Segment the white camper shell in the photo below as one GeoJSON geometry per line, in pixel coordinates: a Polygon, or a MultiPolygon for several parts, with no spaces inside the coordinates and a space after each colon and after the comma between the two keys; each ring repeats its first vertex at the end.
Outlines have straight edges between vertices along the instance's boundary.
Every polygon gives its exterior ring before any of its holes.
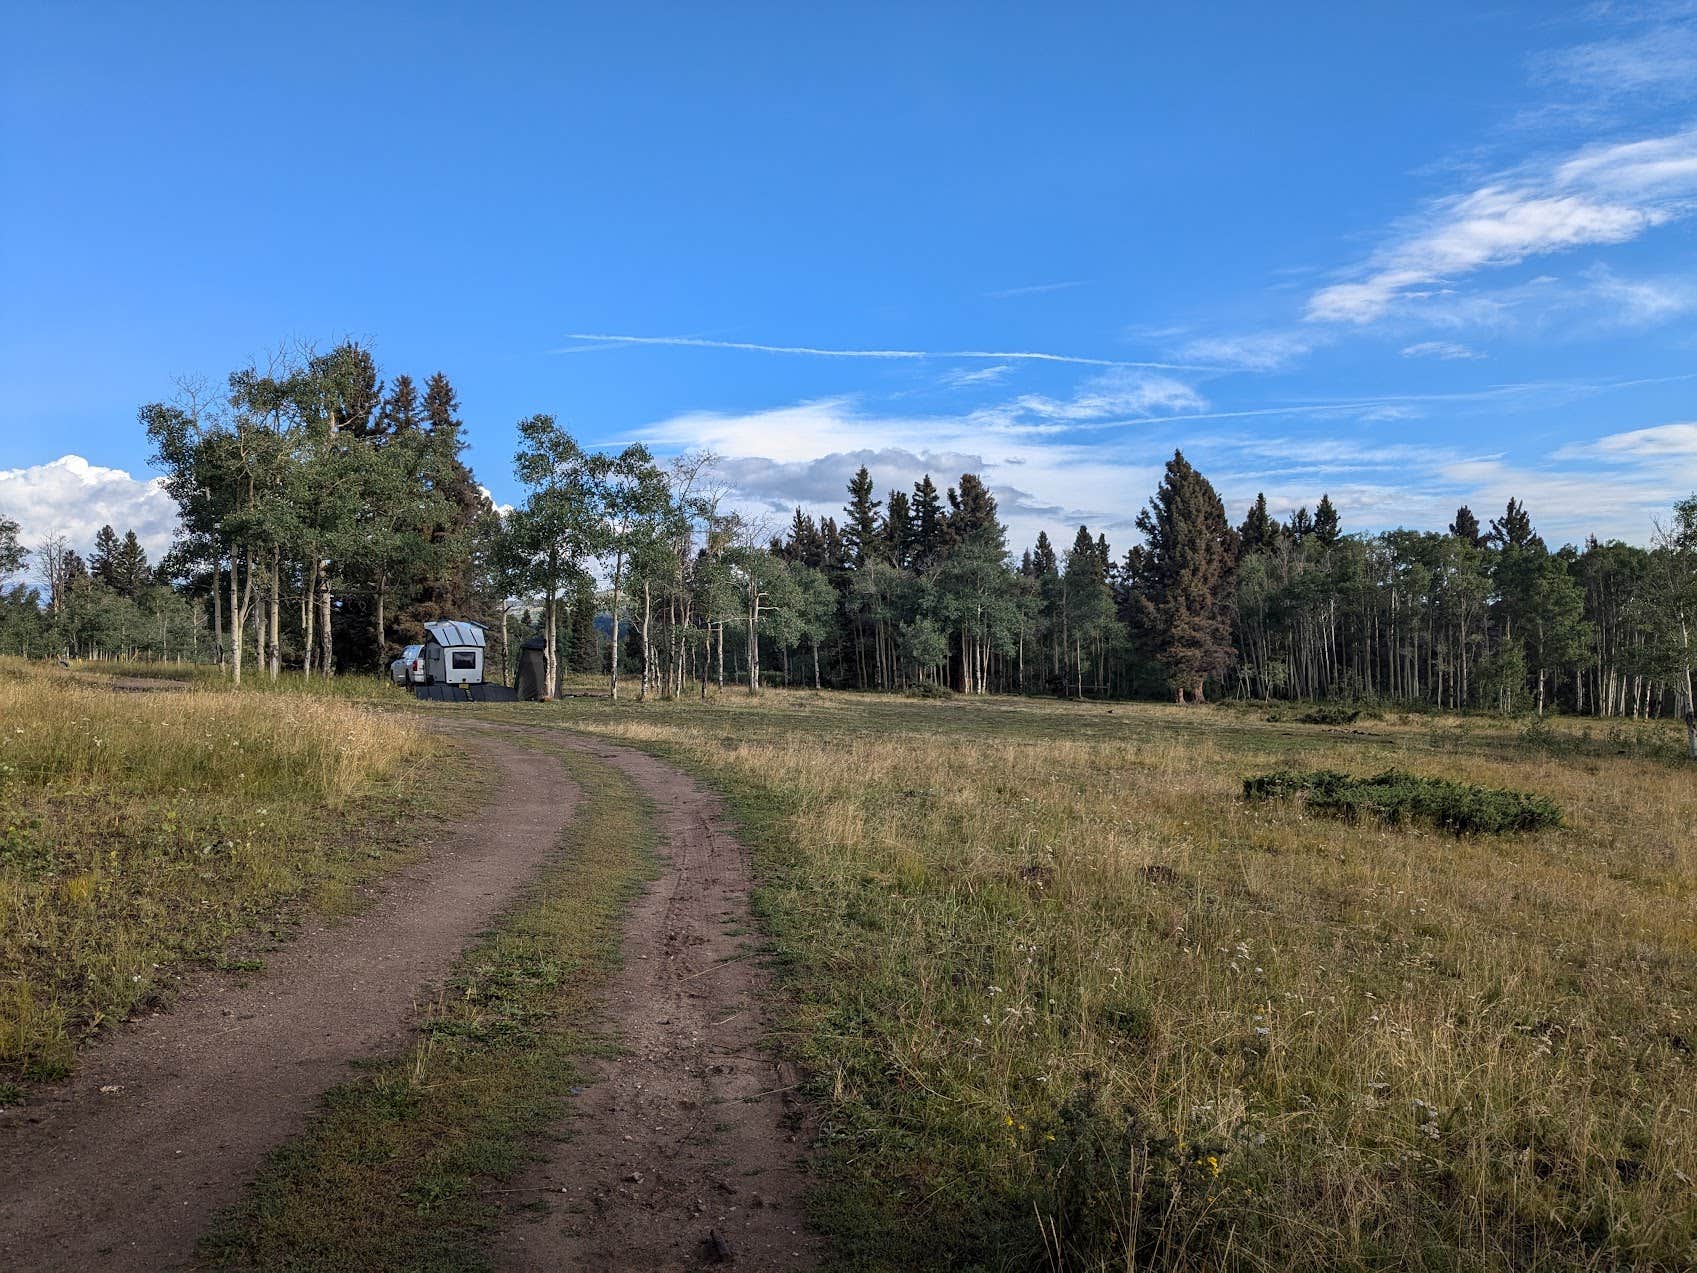
{"type": "Polygon", "coordinates": [[[482,625],[471,621],[441,621],[426,624],[427,641],[424,647],[425,684],[481,684],[484,679],[485,633],[482,625]]]}

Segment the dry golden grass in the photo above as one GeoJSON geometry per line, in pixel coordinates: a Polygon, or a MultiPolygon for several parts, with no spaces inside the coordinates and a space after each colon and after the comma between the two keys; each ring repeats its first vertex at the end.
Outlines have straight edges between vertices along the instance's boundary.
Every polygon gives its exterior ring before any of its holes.
{"type": "Polygon", "coordinates": [[[818,1212],[849,1264],[1108,1267],[1693,1267],[1697,1259],[1697,773],[1661,759],[1661,729],[1415,718],[1342,730],[1274,726],[1249,713],[1150,706],[895,701],[770,692],[757,704],[566,705],[581,726],[680,755],[726,783],[763,848],[760,904],[794,989],[793,1044],[822,1078],[825,1117],[818,1212]],[[1349,824],[1240,800],[1242,777],[1284,762],[1369,773],[1386,767],[1552,796],[1565,809],[1566,826],[1525,836],[1463,839],[1430,830],[1349,824]]]}
{"type": "Polygon", "coordinates": [[[184,960],[221,961],[238,935],[272,932],[288,920],[287,903],[304,895],[331,908],[349,902],[355,882],[403,850],[393,819],[361,801],[373,792],[399,803],[416,798],[407,762],[436,748],[414,721],[327,698],[193,689],[121,694],[95,679],[7,659],[0,666],[0,1074],[48,1078],[66,1071],[81,1038],[168,992],[184,960]]]}

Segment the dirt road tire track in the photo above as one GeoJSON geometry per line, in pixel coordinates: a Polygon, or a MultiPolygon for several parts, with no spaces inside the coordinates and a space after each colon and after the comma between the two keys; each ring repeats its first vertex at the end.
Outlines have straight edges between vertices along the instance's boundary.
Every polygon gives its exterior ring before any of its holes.
{"type": "Polygon", "coordinates": [[[634,905],[625,930],[621,967],[608,981],[596,1025],[623,1046],[623,1054],[597,1061],[556,1141],[506,1196],[513,1202],[496,1253],[496,1266],[505,1269],[676,1270],[726,1258],[709,1243],[716,1231],[736,1269],[748,1272],[815,1268],[820,1248],[805,1227],[802,1201],[807,1181],[801,1159],[809,1134],[795,1069],[769,1051],[770,978],[755,955],[749,895],[752,880],[749,853],[729,830],[722,800],[679,769],[638,750],[563,731],[546,730],[548,738],[603,759],[635,782],[654,805],[664,866],[662,876],[634,905]],[[518,1210],[541,1200],[545,1210],[518,1210]]]}
{"type": "Polygon", "coordinates": [[[303,1127],[321,1092],[350,1077],[350,1060],[405,1046],[420,993],[446,976],[468,940],[488,927],[546,861],[575,806],[578,794],[553,757],[486,735],[474,744],[501,771],[489,804],[439,835],[430,855],[389,877],[370,909],[349,921],[310,927],[268,960],[266,971],[245,986],[216,980],[186,996],[170,1013],[142,1019],[89,1053],[72,1081],[0,1116],[0,1269],[153,1270],[184,1264],[216,1211],[234,1201],[264,1154],[303,1127]]]}

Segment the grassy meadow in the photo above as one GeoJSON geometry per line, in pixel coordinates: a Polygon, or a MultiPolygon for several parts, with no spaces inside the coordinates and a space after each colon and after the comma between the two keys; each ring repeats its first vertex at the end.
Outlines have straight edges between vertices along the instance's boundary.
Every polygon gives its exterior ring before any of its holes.
{"type": "MultiPolygon", "coordinates": [[[[19,1080],[58,1078],[70,1069],[77,1046],[105,1025],[167,998],[189,966],[254,967],[263,946],[285,932],[302,904],[333,912],[357,905],[359,882],[406,859],[440,797],[420,787],[408,762],[443,748],[413,717],[374,711],[325,693],[227,693],[202,670],[152,664],[186,685],[123,693],[90,671],[0,659],[0,1081],[13,1090],[19,1080]]],[[[129,676],[122,667],[90,665],[129,676]]]]}
{"type": "Polygon", "coordinates": [[[589,698],[487,710],[510,719],[553,720],[670,754],[729,790],[758,854],[758,905],[791,996],[784,1046],[812,1069],[823,1118],[814,1209],[846,1267],[903,1267],[1692,1267],[1697,1249],[1697,788],[1668,726],[1408,716],[1333,728],[1271,720],[1262,709],[880,698],[771,691],[760,698],[616,706],[589,698]],[[1561,827],[1478,837],[1310,812],[1300,801],[1245,802],[1244,778],[1284,766],[1371,775],[1387,769],[1546,796],[1561,808],[1561,827]]]}

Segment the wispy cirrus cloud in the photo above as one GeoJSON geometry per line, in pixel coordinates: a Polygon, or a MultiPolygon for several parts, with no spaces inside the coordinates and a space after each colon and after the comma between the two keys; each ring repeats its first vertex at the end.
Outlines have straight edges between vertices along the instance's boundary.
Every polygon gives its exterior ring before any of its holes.
{"type": "Polygon", "coordinates": [[[1554,458],[1562,460],[1591,459],[1617,463],[1658,462],[1675,461],[1674,473],[1691,486],[1697,487],[1697,423],[1679,422],[1608,434],[1589,443],[1567,445],[1558,450],[1554,458]]]}
{"type": "Polygon", "coordinates": [[[953,369],[944,373],[940,378],[941,384],[951,388],[960,388],[995,383],[1006,377],[1013,369],[1010,364],[997,364],[986,367],[969,369],[953,369]]]}
{"type": "Polygon", "coordinates": [[[1039,395],[1023,395],[1012,404],[1017,410],[1046,420],[1061,421],[1092,421],[1112,417],[1131,417],[1204,411],[1208,401],[1190,385],[1169,376],[1117,372],[1091,378],[1069,398],[1060,399],[1039,395]]]}
{"type": "Polygon", "coordinates": [[[1275,330],[1231,336],[1196,337],[1180,347],[1178,357],[1191,361],[1250,371],[1277,371],[1291,366],[1313,351],[1318,341],[1312,334],[1283,330],[1275,330]]]}
{"type": "Polygon", "coordinates": [[[1651,29],[1534,55],[1530,63],[1533,80],[1570,92],[1575,90],[1606,103],[1637,97],[1670,102],[1685,101],[1697,95],[1697,31],[1685,24],[1658,24],[1651,29]]]}
{"type": "Polygon", "coordinates": [[[733,341],[685,336],[649,336],[622,334],[566,333],[568,339],[587,343],[550,350],[554,353],[584,353],[619,345],[675,347],[845,359],[908,360],[978,360],[996,362],[1026,361],[1099,367],[1138,368],[1179,371],[1210,371],[1218,368],[1183,364],[1113,359],[1039,351],[923,350],[892,348],[839,348],[733,341]]]}
{"type": "Polygon", "coordinates": [[[1069,280],[1013,287],[985,292],[984,296],[989,299],[1007,299],[1065,291],[1087,286],[1092,280],[1069,280]]]}
{"type": "Polygon", "coordinates": [[[1402,357],[1425,358],[1434,358],[1442,360],[1475,360],[1484,359],[1485,355],[1460,342],[1444,341],[1423,341],[1406,346],[1401,351],[1402,357]]]}
{"type": "Polygon", "coordinates": [[[1434,201],[1366,262],[1360,278],[1323,287],[1311,295],[1304,315],[1312,322],[1364,325],[1377,321],[1402,304],[1442,292],[1467,275],[1585,246],[1619,244],[1697,211],[1697,129],[1657,137],[1583,149],[1554,164],[1508,171],[1476,189],[1434,201]]]}

